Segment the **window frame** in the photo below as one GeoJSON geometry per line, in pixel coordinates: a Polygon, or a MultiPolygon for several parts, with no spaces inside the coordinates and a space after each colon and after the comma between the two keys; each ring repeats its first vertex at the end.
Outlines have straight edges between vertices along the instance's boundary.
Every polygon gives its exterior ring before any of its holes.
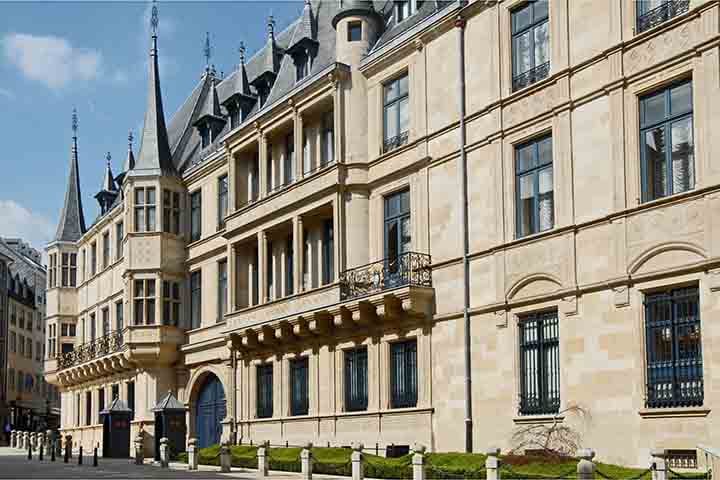
{"type": "Polygon", "coordinates": [[[274,384],[274,364],[271,362],[256,365],[256,418],[272,418],[274,409],[274,394],[273,390],[274,384]]]}
{"type": "Polygon", "coordinates": [[[158,294],[157,287],[157,278],[137,278],[133,280],[132,290],[133,298],[133,325],[157,325],[155,308],[158,294]]]}
{"type": "Polygon", "coordinates": [[[363,26],[361,21],[349,21],[347,27],[347,42],[353,42],[362,41],[363,26]],[[357,33],[357,35],[353,35],[353,33],[357,33]]]}
{"type": "Polygon", "coordinates": [[[228,298],[228,261],[226,257],[217,262],[218,268],[218,296],[217,301],[218,315],[217,322],[223,322],[227,313],[228,298]]]}
{"type": "Polygon", "coordinates": [[[190,315],[189,328],[192,329],[200,328],[202,325],[202,272],[200,268],[191,272],[189,280],[190,290],[189,294],[190,302],[190,315]],[[195,292],[197,292],[197,300],[194,299],[195,292]]]}
{"type": "Polygon", "coordinates": [[[218,231],[225,229],[225,218],[227,217],[229,209],[229,177],[227,172],[219,177],[217,181],[218,189],[218,205],[217,203],[218,210],[217,227],[218,231]]]}
{"type": "Polygon", "coordinates": [[[142,233],[151,233],[157,231],[157,188],[154,186],[140,186],[134,188],[134,206],[135,232],[142,233]],[[142,222],[140,219],[139,212],[142,212],[142,222]],[[149,201],[152,192],[153,202],[149,201]],[[142,196],[137,195],[142,191],[142,196]],[[142,198],[142,202],[138,201],[142,198]]]}
{"type": "Polygon", "coordinates": [[[163,302],[162,317],[162,324],[178,327],[181,325],[181,311],[182,295],[180,289],[180,282],[171,280],[163,280],[162,285],[162,298],[163,302]]]}
{"type": "Polygon", "coordinates": [[[521,90],[547,77],[549,74],[552,56],[551,51],[551,33],[549,21],[550,17],[550,2],[546,1],[547,6],[546,8],[547,14],[543,17],[535,18],[535,7],[537,0],[524,2],[510,10],[510,29],[511,39],[510,43],[511,51],[511,83],[512,93],[521,90]],[[548,61],[538,65],[535,56],[535,38],[534,31],[543,25],[547,23],[548,61]],[[529,48],[531,52],[532,67],[522,72],[517,71],[517,61],[520,51],[516,45],[516,40],[524,35],[530,32],[529,38],[530,42],[529,48]],[[520,12],[527,8],[531,8],[531,21],[525,27],[519,28],[516,27],[516,19],[520,12]],[[525,83],[518,82],[519,79],[527,75],[530,79],[525,83]]]}
{"type": "Polygon", "coordinates": [[[519,376],[519,414],[523,416],[532,415],[557,414],[560,409],[561,399],[560,376],[560,346],[559,317],[557,309],[522,314],[518,316],[517,326],[518,330],[519,376]],[[533,371],[529,371],[527,352],[535,352],[533,371]],[[531,321],[535,323],[534,338],[532,333],[525,334],[531,321]],[[547,352],[554,354],[551,360],[552,365],[547,365],[547,352]],[[528,383],[533,383],[534,392],[528,391],[528,383]],[[548,327],[554,335],[546,336],[548,327]],[[533,402],[530,401],[530,395],[534,395],[533,402]]]}
{"type": "Polygon", "coordinates": [[[641,202],[645,203],[669,197],[691,191],[695,189],[697,182],[695,139],[694,98],[693,78],[683,78],[646,93],[638,97],[638,129],[639,135],[638,139],[641,168],[641,202]],[[672,151],[672,125],[690,119],[690,130],[692,146],[692,166],[688,169],[691,171],[689,185],[686,190],[674,191],[672,151]],[[660,127],[662,127],[664,132],[665,152],[664,166],[667,185],[663,194],[650,196],[649,164],[645,147],[645,134],[660,127]],[[645,122],[645,106],[650,99],[659,95],[663,95],[665,115],[661,121],[645,122]],[[690,88],[690,109],[674,114],[671,107],[672,91],[687,85],[690,88]]]}
{"type": "Polygon", "coordinates": [[[198,189],[190,193],[189,197],[190,199],[190,241],[193,242],[200,240],[202,237],[202,189],[198,189]],[[194,218],[196,214],[198,218],[194,218]]]}
{"type": "Polygon", "coordinates": [[[163,214],[163,232],[176,235],[180,235],[181,227],[180,223],[181,213],[181,200],[180,193],[170,189],[162,188],[163,214]]]}
{"type": "Polygon", "coordinates": [[[417,406],[418,396],[418,360],[417,356],[418,350],[418,340],[415,338],[394,342],[390,344],[390,394],[391,408],[413,408],[417,406]],[[398,371],[399,364],[402,364],[402,371],[398,371]]]}
{"type": "Polygon", "coordinates": [[[383,153],[387,153],[408,143],[411,119],[410,86],[409,72],[406,70],[387,81],[382,84],[382,128],[383,134],[382,149],[383,153]],[[393,121],[396,127],[397,134],[392,137],[388,137],[388,127],[389,109],[396,107],[396,117],[393,121]],[[404,131],[400,131],[402,126],[401,117],[401,104],[405,100],[407,110],[408,120],[407,129],[404,131]],[[398,95],[388,100],[388,90],[391,90],[394,84],[397,84],[398,95]],[[407,91],[403,93],[401,87],[403,79],[406,79],[407,91]]]}
{"type": "Polygon", "coordinates": [[[515,235],[517,239],[523,238],[555,229],[556,218],[554,156],[554,146],[552,133],[549,132],[515,145],[513,151],[515,191],[515,235]],[[552,217],[551,225],[544,229],[540,229],[540,176],[542,172],[550,169],[552,176],[552,217]],[[522,222],[521,179],[533,175],[533,227],[526,233],[522,233],[522,222]],[[533,166],[521,171],[519,151],[531,146],[533,147],[533,166]],[[550,162],[540,164],[540,144],[546,140],[550,140],[550,162]]]}
{"type": "Polygon", "coordinates": [[[651,9],[647,9],[647,3],[643,1],[635,0],[635,21],[634,26],[636,35],[638,35],[652,29],[688,12],[690,5],[690,0],[662,0],[660,5],[651,9]]]}
{"type": "Polygon", "coordinates": [[[116,248],[115,256],[116,262],[122,259],[124,255],[123,253],[124,237],[124,221],[120,221],[115,224],[116,248]]]}
{"type": "Polygon", "coordinates": [[[344,373],[344,410],[348,412],[366,411],[369,403],[368,355],[368,350],[367,346],[362,346],[352,349],[344,350],[344,363],[343,367],[344,373]]]}
{"type": "Polygon", "coordinates": [[[110,264],[111,253],[110,250],[110,234],[109,230],[102,233],[102,260],[103,270],[107,268],[110,264]]]}
{"type": "Polygon", "coordinates": [[[292,359],[289,362],[290,415],[295,416],[308,415],[309,411],[309,357],[304,356],[292,359]]]}

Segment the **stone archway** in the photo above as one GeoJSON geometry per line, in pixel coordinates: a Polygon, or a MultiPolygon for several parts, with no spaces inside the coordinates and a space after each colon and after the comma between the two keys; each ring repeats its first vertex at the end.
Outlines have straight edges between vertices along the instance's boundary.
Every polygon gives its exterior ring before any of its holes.
{"type": "Polygon", "coordinates": [[[224,386],[219,376],[212,372],[206,371],[194,381],[190,391],[191,405],[190,413],[193,429],[193,434],[197,439],[199,448],[203,448],[220,442],[222,434],[222,422],[225,418],[227,413],[227,400],[224,386]]]}

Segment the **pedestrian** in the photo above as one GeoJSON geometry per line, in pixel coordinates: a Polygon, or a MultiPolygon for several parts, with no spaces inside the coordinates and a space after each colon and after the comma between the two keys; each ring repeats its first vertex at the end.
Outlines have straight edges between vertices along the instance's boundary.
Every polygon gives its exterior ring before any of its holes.
{"type": "Polygon", "coordinates": [[[9,446],[10,442],[10,437],[12,429],[12,427],[10,424],[9,420],[7,420],[4,427],[4,432],[6,440],[6,442],[9,446]]]}

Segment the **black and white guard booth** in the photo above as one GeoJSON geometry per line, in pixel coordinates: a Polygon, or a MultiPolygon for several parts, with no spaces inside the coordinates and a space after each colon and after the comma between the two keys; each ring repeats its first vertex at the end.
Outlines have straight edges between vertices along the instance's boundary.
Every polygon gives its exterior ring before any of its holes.
{"type": "Polygon", "coordinates": [[[170,455],[173,456],[186,451],[185,445],[186,441],[186,414],[187,408],[175,397],[171,391],[169,391],[158,403],[152,410],[154,412],[155,428],[155,460],[160,462],[160,440],[164,437],[168,437],[168,445],[170,449],[170,455]]]}
{"type": "Polygon", "coordinates": [[[107,408],[99,413],[100,415],[103,427],[103,440],[102,449],[103,457],[108,458],[130,458],[130,424],[132,412],[122,400],[115,398],[107,408]]]}

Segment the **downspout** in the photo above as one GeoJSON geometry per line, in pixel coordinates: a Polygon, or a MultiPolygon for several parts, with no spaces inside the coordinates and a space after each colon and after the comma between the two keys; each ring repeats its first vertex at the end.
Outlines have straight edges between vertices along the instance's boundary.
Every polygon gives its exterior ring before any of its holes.
{"type": "Polygon", "coordinates": [[[470,304],[469,244],[468,194],[467,156],[466,147],[466,95],[465,72],[465,30],[466,22],[462,15],[462,9],[466,4],[465,0],[461,0],[460,4],[461,10],[456,19],[455,24],[458,35],[458,59],[459,73],[458,77],[459,121],[459,149],[460,157],[461,205],[463,249],[463,310],[464,332],[464,360],[465,382],[465,451],[471,453],[473,449],[472,383],[470,320],[469,312],[470,304]]]}

